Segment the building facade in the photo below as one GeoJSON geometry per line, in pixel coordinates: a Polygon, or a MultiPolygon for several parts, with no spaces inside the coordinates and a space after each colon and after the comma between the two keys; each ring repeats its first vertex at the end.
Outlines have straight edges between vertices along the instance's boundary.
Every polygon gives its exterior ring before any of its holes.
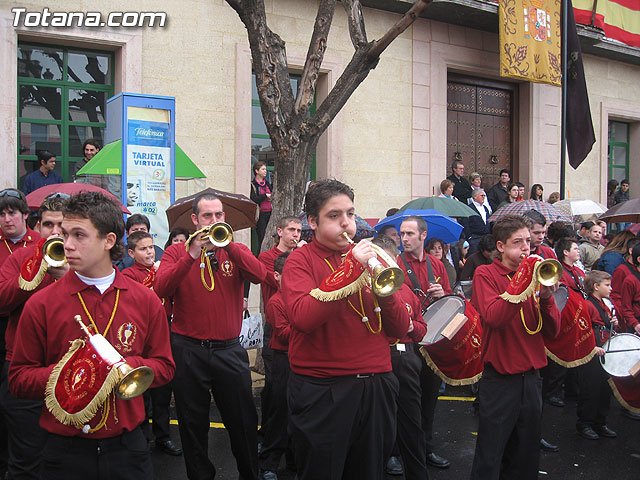
{"type": "MultiPolygon", "coordinates": [[[[0,101],[0,147],[4,160],[0,175],[0,187],[15,186],[36,167],[35,151],[46,147],[58,155],[60,173],[69,181],[74,162],[82,159],[81,144],[88,137],[103,137],[106,98],[123,91],[176,97],[176,141],[206,175],[207,186],[248,195],[252,158],[273,161],[252,80],[251,60],[246,32],[236,13],[222,0],[193,0],[127,4],[115,0],[59,1],[53,12],[101,12],[104,17],[124,9],[167,13],[165,26],[148,27],[14,26],[15,14],[9,5],[0,6],[0,84],[5,93],[0,101]]],[[[488,188],[495,182],[500,168],[511,168],[514,178],[529,186],[542,183],[546,196],[559,189],[561,92],[559,87],[511,80],[499,77],[499,45],[495,2],[445,0],[427,7],[427,18],[420,18],[391,44],[376,67],[353,95],[319,142],[312,177],[336,177],[355,187],[357,212],[364,217],[382,217],[389,207],[399,207],[414,197],[438,194],[440,181],[450,174],[452,160],[462,159],[468,174],[478,170],[488,188]]],[[[566,193],[573,198],[592,198],[606,204],[606,184],[609,178],[631,178],[632,186],[640,184],[640,167],[633,165],[640,148],[640,49],[610,43],[588,30],[581,33],[592,116],[597,140],[589,156],[576,171],[567,166],[566,193]]],[[[270,28],[284,39],[292,75],[301,73],[318,5],[312,0],[265,0],[270,28]]],[[[354,53],[343,8],[337,7],[316,93],[316,105],[323,101],[354,53]]],[[[369,40],[381,37],[411,4],[406,0],[365,2],[364,17],[369,40]]],[[[33,0],[23,4],[27,12],[42,12],[49,3],[33,0]]]]}

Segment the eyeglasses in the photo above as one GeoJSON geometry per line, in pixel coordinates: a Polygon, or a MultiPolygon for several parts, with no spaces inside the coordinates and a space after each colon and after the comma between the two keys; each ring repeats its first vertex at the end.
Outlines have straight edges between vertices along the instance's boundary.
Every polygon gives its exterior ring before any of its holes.
{"type": "Polygon", "coordinates": [[[44,198],[46,199],[45,200],[60,198],[61,199],[67,199],[71,198],[71,195],[64,193],[53,193],[44,198]]]}
{"type": "Polygon", "coordinates": [[[5,189],[1,191],[0,192],[0,197],[4,197],[6,196],[19,199],[23,199],[22,193],[19,191],[15,189],[5,189]]]}

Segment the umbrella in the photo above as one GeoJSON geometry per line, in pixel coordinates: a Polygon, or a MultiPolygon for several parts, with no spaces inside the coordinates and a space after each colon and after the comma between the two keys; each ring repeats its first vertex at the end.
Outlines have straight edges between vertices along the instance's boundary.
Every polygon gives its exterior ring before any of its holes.
{"type": "Polygon", "coordinates": [[[523,200],[517,202],[508,204],[500,208],[490,216],[489,221],[492,222],[504,215],[510,214],[517,215],[522,215],[525,211],[533,209],[544,215],[547,221],[550,222],[560,221],[570,223],[571,221],[571,217],[562,212],[553,205],[543,201],[527,200],[523,200]]]}
{"type": "Polygon", "coordinates": [[[170,230],[178,228],[184,228],[191,232],[195,231],[195,227],[191,219],[193,200],[198,196],[205,193],[217,196],[222,202],[225,213],[226,222],[231,226],[234,231],[255,226],[257,217],[259,212],[258,205],[242,194],[237,194],[221,191],[211,188],[208,188],[196,194],[181,198],[177,200],[167,209],[166,213],[170,230]]]}
{"type": "Polygon", "coordinates": [[[427,223],[428,228],[427,233],[427,238],[438,238],[447,244],[457,242],[463,229],[463,227],[454,220],[447,216],[433,209],[407,209],[384,219],[375,226],[375,230],[378,232],[384,227],[388,225],[392,225],[400,232],[400,226],[405,218],[411,216],[421,216],[427,223]]]}
{"type": "Polygon", "coordinates": [[[640,223],[640,199],[632,199],[615,205],[599,217],[599,220],[602,220],[608,223],[622,223],[627,222],[636,223],[640,223]]]}
{"type": "Polygon", "coordinates": [[[412,200],[399,209],[399,211],[403,211],[407,209],[433,209],[449,217],[466,218],[475,215],[479,216],[479,213],[463,203],[455,199],[451,199],[446,197],[430,196],[432,197],[424,197],[412,200]]]}
{"type": "Polygon", "coordinates": [[[90,184],[78,183],[62,183],[58,184],[52,184],[41,187],[27,195],[26,198],[29,209],[38,210],[45,198],[49,196],[57,193],[69,195],[73,195],[82,192],[98,192],[115,200],[120,207],[121,211],[126,214],[131,214],[131,212],[123,205],[119,199],[105,189],[90,184]]]}
{"type": "Polygon", "coordinates": [[[595,220],[601,214],[606,211],[606,207],[601,204],[590,199],[566,199],[554,203],[553,206],[572,218],[573,223],[580,223],[595,220]]]}
{"type": "MultiPolygon", "coordinates": [[[[375,235],[375,230],[366,220],[355,214],[356,230],[356,235],[360,238],[367,238],[375,235]]],[[[313,232],[308,221],[306,212],[302,212],[296,216],[302,221],[302,228],[301,239],[307,242],[311,242],[313,239],[313,232]]]]}

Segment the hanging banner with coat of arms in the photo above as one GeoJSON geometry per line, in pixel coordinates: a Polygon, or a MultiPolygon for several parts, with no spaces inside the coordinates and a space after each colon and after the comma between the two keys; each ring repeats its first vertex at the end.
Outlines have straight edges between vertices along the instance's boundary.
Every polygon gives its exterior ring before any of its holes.
{"type": "Polygon", "coordinates": [[[561,86],[561,0],[499,0],[500,44],[500,76],[515,78],[561,86]]]}

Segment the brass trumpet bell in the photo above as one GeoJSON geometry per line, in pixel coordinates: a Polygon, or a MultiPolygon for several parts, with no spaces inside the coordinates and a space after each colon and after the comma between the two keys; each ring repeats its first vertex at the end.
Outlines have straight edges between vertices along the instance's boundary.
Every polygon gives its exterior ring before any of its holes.
{"type": "Polygon", "coordinates": [[[536,265],[535,277],[537,282],[544,286],[552,286],[559,282],[562,275],[563,269],[559,261],[552,259],[547,259],[540,262],[536,265]]]}
{"type": "Polygon", "coordinates": [[[135,369],[125,362],[117,368],[123,376],[122,380],[118,384],[116,388],[116,396],[123,400],[127,400],[132,399],[144,393],[150,386],[154,379],[154,372],[150,367],[142,366],[135,369]]]}
{"type": "Polygon", "coordinates": [[[229,244],[233,238],[233,230],[231,226],[225,222],[218,222],[212,225],[204,227],[191,234],[185,243],[185,249],[189,249],[190,244],[193,239],[199,237],[203,240],[207,240],[216,247],[222,248],[229,244]]]}
{"type": "Polygon", "coordinates": [[[56,237],[48,239],[43,245],[42,250],[43,257],[46,263],[51,267],[60,267],[67,263],[67,261],[64,249],[64,242],[62,238],[56,237]]]}

